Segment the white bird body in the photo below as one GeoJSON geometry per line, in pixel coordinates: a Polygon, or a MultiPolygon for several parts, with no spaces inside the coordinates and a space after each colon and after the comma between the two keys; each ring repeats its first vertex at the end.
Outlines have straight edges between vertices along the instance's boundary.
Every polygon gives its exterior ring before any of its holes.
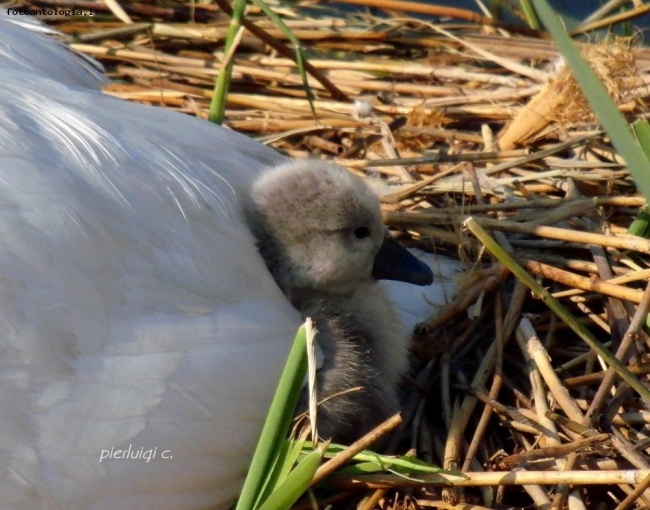
{"type": "Polygon", "coordinates": [[[462,266],[458,260],[443,256],[431,254],[415,249],[409,251],[429,266],[435,276],[434,284],[425,287],[417,286],[399,281],[383,280],[378,282],[385,290],[395,310],[398,314],[404,333],[410,336],[417,324],[433,315],[437,315],[440,309],[451,302],[455,295],[458,284],[457,278],[462,266]]]}
{"type": "Polygon", "coordinates": [[[268,273],[242,218],[237,196],[263,168],[286,159],[250,139],[199,120],[153,108],[129,104],[97,93],[75,90],[28,73],[12,71],[0,83],[0,410],[0,509],[199,508],[231,501],[241,482],[277,380],[300,319],[268,273]],[[100,459],[103,450],[129,449],[158,449],[158,458],[151,460],[100,459]],[[162,450],[169,450],[174,459],[161,459],[162,450]]]}
{"type": "Polygon", "coordinates": [[[0,9],[0,77],[12,70],[24,70],[52,79],[70,86],[93,89],[98,89],[109,80],[103,75],[103,67],[96,61],[82,54],[71,49],[48,36],[58,33],[49,27],[28,16],[7,14],[8,9],[0,9]]]}
{"type": "MultiPolygon", "coordinates": [[[[263,170],[289,160],[247,137],[193,118],[160,109],[127,103],[104,95],[76,79],[74,70],[62,76],[28,58],[31,52],[41,53],[42,36],[0,20],[0,508],[20,510],[182,509],[225,508],[236,497],[290,345],[301,320],[266,268],[241,210],[241,197],[263,170]],[[19,66],[6,54],[7,40],[13,43],[11,51],[35,65],[19,66]],[[22,30],[24,39],[16,39],[8,26],[22,30]]],[[[53,41],[48,59],[60,58],[68,50],[53,41]]]]}

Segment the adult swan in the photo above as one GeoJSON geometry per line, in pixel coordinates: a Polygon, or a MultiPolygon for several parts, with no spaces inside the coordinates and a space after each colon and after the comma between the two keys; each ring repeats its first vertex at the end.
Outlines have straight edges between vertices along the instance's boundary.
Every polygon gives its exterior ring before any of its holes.
{"type": "MultiPolygon", "coordinates": [[[[324,392],[344,389],[338,375],[367,382],[373,420],[396,406],[396,385],[407,364],[405,346],[390,305],[370,275],[384,239],[377,201],[360,180],[331,165],[292,162],[250,139],[191,117],[108,98],[76,78],[58,78],[57,68],[19,65],[0,53],[0,421],[0,508],[21,510],[196,509],[225,507],[236,497],[290,343],[304,314],[312,314],[323,325],[324,381],[319,388],[324,392]],[[316,188],[322,194],[305,201],[302,194],[316,188]],[[387,383],[378,384],[380,374],[388,374],[387,383]],[[361,370],[350,370],[350,363],[361,363],[361,370]],[[373,334],[385,324],[379,341],[373,334]],[[372,313],[383,315],[375,325],[372,313]]],[[[12,25],[0,17],[0,43],[18,28],[25,34],[6,47],[28,59],[45,37],[12,25]]],[[[347,436],[339,418],[364,398],[323,409],[327,433],[347,436]]],[[[429,273],[402,253],[398,266],[421,284],[431,278],[429,273]]],[[[49,60],[69,57],[66,49],[52,42],[49,60]]],[[[370,427],[372,420],[360,420],[359,427],[370,427]]]]}

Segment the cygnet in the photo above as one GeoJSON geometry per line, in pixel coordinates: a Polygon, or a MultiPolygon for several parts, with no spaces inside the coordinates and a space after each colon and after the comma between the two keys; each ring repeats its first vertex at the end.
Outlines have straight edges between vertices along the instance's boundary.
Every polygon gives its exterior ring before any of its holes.
{"type": "Polygon", "coordinates": [[[246,208],[249,225],[258,242],[258,247],[272,275],[292,304],[306,317],[312,317],[319,332],[318,341],[324,355],[324,362],[317,376],[318,400],[328,399],[319,407],[318,426],[321,436],[339,441],[349,441],[358,437],[398,410],[398,389],[400,380],[408,368],[408,340],[390,301],[376,280],[380,278],[405,281],[422,285],[429,285],[433,279],[431,270],[388,236],[382,221],[378,197],[361,179],[335,165],[313,160],[286,164],[266,173],[254,183],[246,208]]]}

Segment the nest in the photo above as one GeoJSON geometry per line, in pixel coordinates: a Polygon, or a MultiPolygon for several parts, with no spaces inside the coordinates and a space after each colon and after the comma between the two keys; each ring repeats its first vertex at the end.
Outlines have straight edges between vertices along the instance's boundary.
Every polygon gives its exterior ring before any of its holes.
{"type": "MultiPolygon", "coordinates": [[[[309,81],[314,93],[313,109],[306,97],[294,61],[278,52],[277,41],[293,53],[283,33],[252,7],[236,53],[225,125],[256,137],[291,156],[328,158],[356,172],[378,175],[388,187],[382,199],[386,222],[406,244],[461,259],[467,270],[455,299],[418,328],[415,345],[419,360],[405,399],[404,420],[392,437],[391,452],[404,453],[413,447],[419,457],[465,476],[444,473],[408,478],[400,475],[330,476],[316,495],[322,508],[329,502],[340,508],[450,508],[462,502],[463,508],[550,507],[626,508],[650,506],[650,421],[645,394],[650,370],[650,341],[644,327],[650,301],[650,242],[626,232],[645,204],[620,157],[597,127],[568,71],[560,65],[553,45],[539,35],[524,35],[475,24],[436,25],[402,12],[378,18],[369,13],[346,16],[318,7],[274,7],[305,46],[313,69],[309,81]],[[504,265],[492,256],[500,246],[515,263],[504,265]],[[602,352],[615,352],[621,365],[613,368],[602,352]]],[[[104,92],[206,118],[214,81],[226,57],[222,46],[229,20],[216,5],[172,3],[166,8],[134,3],[125,10],[138,23],[126,26],[107,13],[93,18],[62,18],[49,20],[70,37],[70,46],[102,61],[114,82],[104,92]]],[[[583,45],[583,50],[630,121],[644,116],[649,51],[612,39],[603,43],[583,45]]],[[[53,5],[47,0],[30,6],[53,5]]]]}

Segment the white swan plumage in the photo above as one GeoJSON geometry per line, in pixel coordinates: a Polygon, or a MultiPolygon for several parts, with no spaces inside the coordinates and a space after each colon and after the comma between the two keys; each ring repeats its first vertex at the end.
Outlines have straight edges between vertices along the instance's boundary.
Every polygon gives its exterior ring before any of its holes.
{"type": "Polygon", "coordinates": [[[241,135],[183,115],[128,103],[91,91],[74,89],[25,69],[5,69],[0,84],[0,367],[0,509],[203,508],[232,501],[238,489],[291,340],[301,321],[264,267],[239,211],[238,195],[262,169],[287,160],[270,149],[241,135]],[[169,450],[174,459],[147,463],[131,461],[99,462],[103,450],[128,448],[169,450]]]}
{"type": "Polygon", "coordinates": [[[20,15],[10,15],[12,9],[3,9],[0,12],[0,74],[4,75],[13,70],[25,70],[54,80],[69,86],[93,89],[98,89],[108,81],[103,72],[103,67],[95,60],[73,50],[48,36],[58,34],[55,30],[28,16],[20,15]]]}
{"type": "Polygon", "coordinates": [[[259,254],[239,203],[262,170],[288,162],[287,158],[246,137],[190,117],[105,96],[96,90],[103,80],[65,48],[24,26],[0,19],[0,341],[0,508],[85,510],[224,508],[236,497],[285,357],[301,318],[276,284],[259,254]],[[45,61],[66,63],[62,68],[45,65],[45,61]]]}

